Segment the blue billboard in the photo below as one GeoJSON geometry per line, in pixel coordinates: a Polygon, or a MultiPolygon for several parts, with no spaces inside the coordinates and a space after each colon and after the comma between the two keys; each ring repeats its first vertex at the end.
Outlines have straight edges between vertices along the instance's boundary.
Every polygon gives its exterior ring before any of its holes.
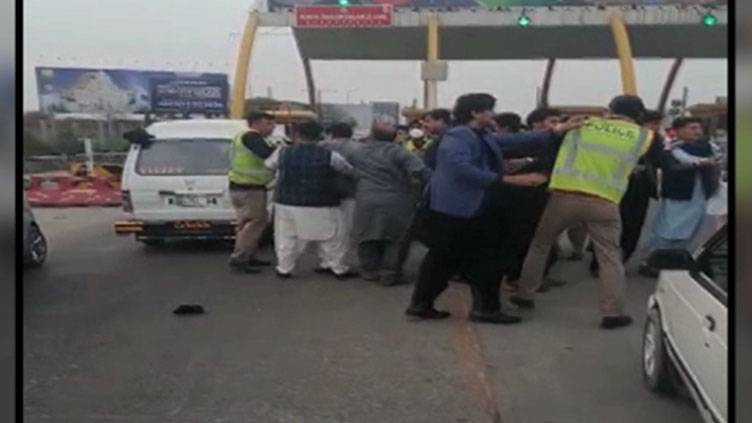
{"type": "MultiPolygon", "coordinates": [[[[205,86],[222,87],[221,103],[226,103],[228,78],[226,74],[212,73],[182,73],[176,72],[115,69],[65,68],[47,67],[37,67],[36,72],[40,111],[50,113],[152,113],[152,79],[161,81],[180,80],[205,81],[205,86]]],[[[216,105],[212,105],[210,113],[215,113],[216,105]]],[[[203,95],[207,92],[195,90],[196,94],[203,95]]],[[[197,102],[204,101],[205,97],[195,99],[197,102]]],[[[200,113],[205,111],[189,110],[189,112],[200,113]]],[[[188,94],[185,89],[182,95],[188,94]]]]}

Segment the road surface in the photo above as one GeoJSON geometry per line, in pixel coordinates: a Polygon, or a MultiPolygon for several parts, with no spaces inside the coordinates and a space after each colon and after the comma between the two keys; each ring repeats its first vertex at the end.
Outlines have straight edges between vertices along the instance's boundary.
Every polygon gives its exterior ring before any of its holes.
{"type": "MultiPolygon", "coordinates": [[[[412,287],[383,288],[360,280],[341,281],[312,274],[315,261],[306,256],[292,280],[276,280],[271,270],[252,276],[230,274],[226,267],[228,252],[217,247],[183,246],[150,249],[113,233],[112,222],[121,215],[117,209],[48,209],[35,211],[51,245],[47,264],[42,269],[26,271],[24,281],[24,365],[23,388],[25,421],[33,423],[221,423],[425,423],[701,423],[697,412],[688,398],[658,398],[642,386],[640,370],[641,333],[646,299],[655,282],[631,276],[629,283],[629,309],[638,322],[629,328],[611,332],[599,330],[594,281],[587,274],[582,263],[566,263],[554,270],[572,283],[541,296],[535,313],[522,313],[527,321],[515,327],[470,324],[464,317],[468,295],[463,285],[453,286],[438,304],[455,312],[453,318],[439,322],[411,322],[402,315],[412,287]],[[183,302],[202,304],[208,312],[203,316],[175,317],[170,311],[183,302]]],[[[414,272],[422,251],[416,247],[408,267],[414,272]]],[[[272,258],[272,251],[263,251],[262,258],[272,258]]]]}

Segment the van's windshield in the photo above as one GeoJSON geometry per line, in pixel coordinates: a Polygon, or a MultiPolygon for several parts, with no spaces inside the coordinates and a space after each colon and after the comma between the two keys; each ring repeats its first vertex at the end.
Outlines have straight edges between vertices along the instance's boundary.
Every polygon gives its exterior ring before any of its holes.
{"type": "Polygon", "coordinates": [[[141,147],[136,164],[136,172],[141,175],[222,175],[228,173],[230,140],[226,139],[158,139],[148,145],[141,147]]]}

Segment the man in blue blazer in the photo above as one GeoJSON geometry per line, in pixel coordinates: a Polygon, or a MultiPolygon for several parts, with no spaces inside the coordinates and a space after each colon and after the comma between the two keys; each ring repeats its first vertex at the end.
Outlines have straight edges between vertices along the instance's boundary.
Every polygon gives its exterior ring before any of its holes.
{"type": "Polygon", "coordinates": [[[559,125],[553,131],[539,131],[513,134],[507,133],[494,134],[488,131],[494,112],[496,99],[487,93],[463,95],[457,99],[453,113],[457,125],[445,134],[439,147],[436,167],[426,191],[424,200],[426,232],[425,240],[429,250],[421,264],[419,278],[406,314],[413,317],[429,319],[449,318],[450,313],[434,309],[434,300],[448,287],[448,280],[455,274],[463,274],[468,278],[473,294],[473,303],[470,317],[472,321],[507,324],[520,322],[520,317],[504,314],[501,310],[499,286],[504,273],[503,258],[503,239],[505,231],[504,218],[499,213],[499,203],[505,199],[499,195],[501,184],[536,186],[546,183],[547,177],[542,174],[505,175],[501,166],[504,149],[529,150],[529,155],[533,156],[552,142],[556,142],[567,131],[581,125],[582,119],[575,119],[559,125]]]}

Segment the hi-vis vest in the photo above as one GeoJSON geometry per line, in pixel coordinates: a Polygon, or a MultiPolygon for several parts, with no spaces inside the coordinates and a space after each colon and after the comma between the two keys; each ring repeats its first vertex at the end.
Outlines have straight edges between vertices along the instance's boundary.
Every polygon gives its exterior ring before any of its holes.
{"type": "Polygon", "coordinates": [[[412,152],[421,152],[426,150],[432,141],[433,140],[427,139],[425,139],[423,146],[419,148],[414,144],[412,139],[407,139],[403,144],[403,146],[407,151],[412,152]]]}
{"type": "Polygon", "coordinates": [[[238,184],[264,186],[273,180],[273,173],[265,167],[264,160],[256,155],[243,144],[242,139],[244,133],[241,133],[233,138],[230,150],[230,167],[228,176],[230,181],[238,184]]]}
{"type": "Polygon", "coordinates": [[[549,187],[557,190],[582,192],[603,198],[617,204],[620,202],[627,188],[629,177],[640,157],[648,151],[653,137],[652,131],[630,122],[621,120],[597,118],[589,120],[581,127],[569,132],[566,136],[557,156],[549,187]]]}

